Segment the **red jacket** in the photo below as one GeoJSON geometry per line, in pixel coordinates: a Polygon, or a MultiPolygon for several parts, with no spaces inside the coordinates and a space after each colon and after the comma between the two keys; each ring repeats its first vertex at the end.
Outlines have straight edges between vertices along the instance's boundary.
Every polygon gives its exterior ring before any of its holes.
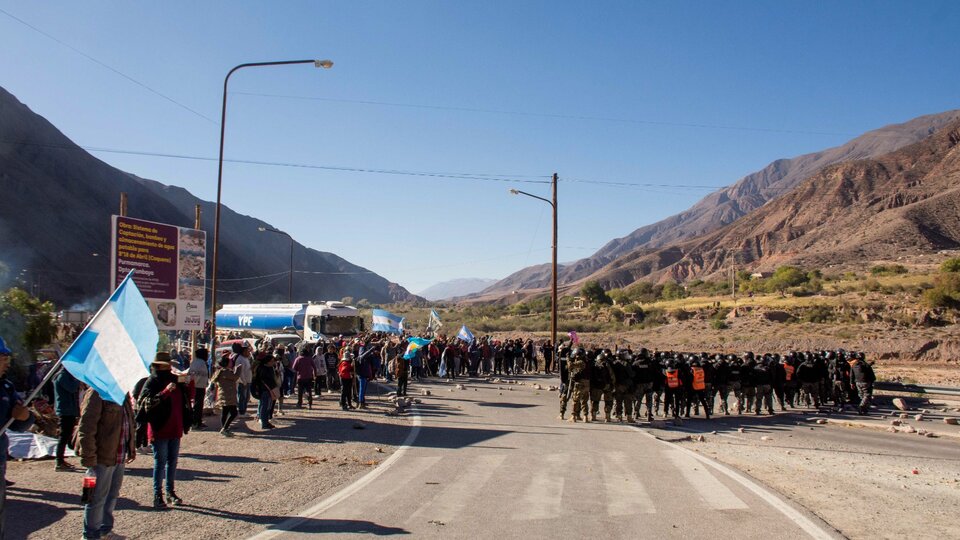
{"type": "Polygon", "coordinates": [[[338,371],[340,379],[351,379],[353,375],[354,368],[351,362],[346,360],[341,360],[338,366],[338,371]]]}

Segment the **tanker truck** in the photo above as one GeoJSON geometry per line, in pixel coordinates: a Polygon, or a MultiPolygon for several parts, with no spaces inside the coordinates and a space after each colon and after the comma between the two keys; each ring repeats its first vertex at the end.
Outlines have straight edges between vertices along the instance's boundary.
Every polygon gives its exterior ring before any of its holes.
{"type": "Polygon", "coordinates": [[[310,342],[333,339],[339,336],[351,336],[361,333],[364,329],[363,321],[357,308],[335,301],[325,301],[300,304],[226,304],[216,312],[216,325],[218,330],[244,332],[254,336],[261,337],[279,333],[296,333],[302,340],[310,342]]]}

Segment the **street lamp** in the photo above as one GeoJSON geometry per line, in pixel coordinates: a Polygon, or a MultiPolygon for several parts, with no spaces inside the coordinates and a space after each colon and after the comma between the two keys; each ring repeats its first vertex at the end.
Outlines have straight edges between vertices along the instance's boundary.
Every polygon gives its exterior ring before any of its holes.
{"type": "Polygon", "coordinates": [[[228,72],[224,81],[221,122],[218,168],[218,176],[217,197],[215,211],[215,221],[211,289],[211,351],[216,343],[216,322],[215,315],[216,309],[217,283],[221,206],[223,161],[224,147],[225,124],[227,104],[228,83],[231,75],[238,70],[243,68],[303,64],[312,64],[317,68],[329,69],[333,66],[333,62],[329,60],[299,60],[266,62],[248,63],[237,65],[228,72]]]}
{"type": "Polygon", "coordinates": [[[558,361],[555,357],[557,344],[558,296],[557,281],[557,185],[558,176],[555,172],[552,177],[552,201],[517,189],[509,189],[510,193],[514,195],[523,195],[544,201],[552,207],[553,215],[553,232],[552,255],[552,290],[551,313],[551,330],[552,340],[551,342],[553,361],[558,361]]]}
{"type": "Polygon", "coordinates": [[[293,279],[293,273],[294,269],[293,264],[294,238],[286,232],[271,228],[258,227],[258,231],[263,232],[270,232],[285,235],[290,239],[290,256],[288,296],[288,303],[292,303],[293,279]]]}

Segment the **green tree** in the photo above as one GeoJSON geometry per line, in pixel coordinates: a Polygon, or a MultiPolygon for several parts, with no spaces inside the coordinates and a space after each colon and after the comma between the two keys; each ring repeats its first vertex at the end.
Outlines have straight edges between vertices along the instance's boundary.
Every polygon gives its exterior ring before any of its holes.
{"type": "Polygon", "coordinates": [[[785,294],[787,288],[801,285],[807,281],[807,275],[798,268],[791,266],[782,266],[777,269],[767,283],[768,287],[773,291],[778,291],[781,295],[785,294]]]}
{"type": "Polygon", "coordinates": [[[608,296],[618,305],[624,305],[630,302],[630,298],[624,289],[616,288],[608,292],[608,296]]]}
{"type": "Polygon", "coordinates": [[[56,328],[53,312],[55,308],[52,303],[42,301],[23,290],[16,288],[11,288],[5,292],[0,300],[0,314],[4,319],[17,318],[23,320],[23,329],[19,340],[27,351],[32,355],[34,351],[52,343],[55,337],[56,328]]]}
{"type": "Polygon", "coordinates": [[[664,284],[661,295],[665,300],[681,299],[686,297],[686,292],[683,287],[675,282],[670,281],[664,284]]]}
{"type": "Polygon", "coordinates": [[[612,300],[597,280],[592,280],[587,282],[586,282],[581,290],[581,295],[588,300],[591,304],[606,305],[612,304],[612,300]]]}

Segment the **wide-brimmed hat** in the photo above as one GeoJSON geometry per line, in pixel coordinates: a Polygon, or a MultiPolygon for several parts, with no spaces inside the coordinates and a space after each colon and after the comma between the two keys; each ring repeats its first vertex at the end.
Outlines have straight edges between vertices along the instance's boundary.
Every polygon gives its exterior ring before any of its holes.
{"type": "Polygon", "coordinates": [[[165,352],[161,351],[156,353],[154,361],[153,361],[150,366],[158,370],[172,370],[171,359],[170,353],[165,352]]]}

